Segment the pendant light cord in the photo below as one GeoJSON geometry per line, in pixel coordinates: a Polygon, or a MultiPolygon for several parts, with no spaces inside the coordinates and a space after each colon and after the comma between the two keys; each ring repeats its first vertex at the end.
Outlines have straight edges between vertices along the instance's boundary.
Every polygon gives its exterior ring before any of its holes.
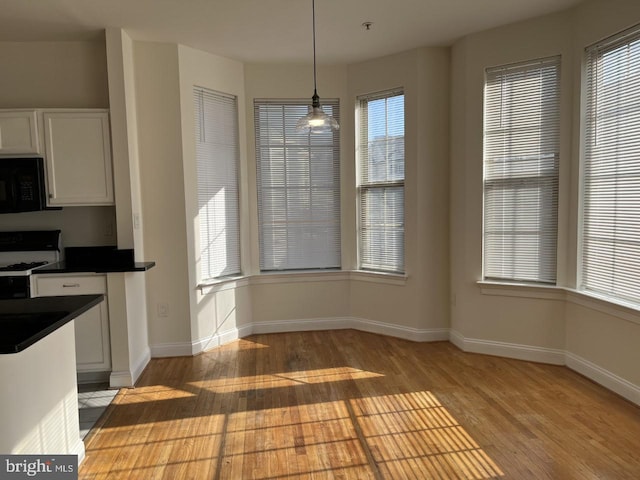
{"type": "Polygon", "coordinates": [[[313,43],[313,51],[314,73],[314,94],[317,95],[317,91],[316,70],[316,43],[315,20],[315,0],[312,0],[312,21],[313,43]]]}

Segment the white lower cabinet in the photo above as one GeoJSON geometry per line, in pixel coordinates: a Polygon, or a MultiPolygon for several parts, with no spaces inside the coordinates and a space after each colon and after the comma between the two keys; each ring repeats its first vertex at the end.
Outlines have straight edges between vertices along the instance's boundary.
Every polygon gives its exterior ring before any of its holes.
{"type": "Polygon", "coordinates": [[[105,294],[105,300],[75,319],[76,364],[78,373],[93,372],[107,372],[111,370],[109,319],[107,297],[107,284],[105,275],[65,275],[52,274],[48,275],[34,275],[34,296],[42,297],[49,296],[97,294],[105,294]]]}

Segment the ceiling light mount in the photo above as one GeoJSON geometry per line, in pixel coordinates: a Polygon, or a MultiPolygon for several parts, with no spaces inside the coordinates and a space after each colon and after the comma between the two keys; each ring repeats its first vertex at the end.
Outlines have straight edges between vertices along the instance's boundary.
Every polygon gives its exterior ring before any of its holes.
{"type": "Polygon", "coordinates": [[[315,22],[315,0],[312,0],[312,25],[313,47],[313,66],[314,88],[314,93],[312,97],[312,104],[309,113],[300,119],[296,125],[296,130],[312,133],[324,133],[339,129],[339,124],[333,117],[325,113],[322,108],[320,103],[320,99],[317,93],[316,45],[315,22]]]}

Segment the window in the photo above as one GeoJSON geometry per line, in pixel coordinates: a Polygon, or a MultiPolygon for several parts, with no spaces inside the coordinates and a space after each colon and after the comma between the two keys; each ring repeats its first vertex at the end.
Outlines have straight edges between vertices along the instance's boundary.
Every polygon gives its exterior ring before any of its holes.
{"type": "Polygon", "coordinates": [[[560,56],[487,69],[485,89],[484,146],[484,185],[483,266],[485,279],[555,284],[557,267],[557,230],[559,151],[559,85],[560,56]]]}
{"type": "MultiPolygon", "coordinates": [[[[296,122],[308,112],[308,100],[273,101],[257,99],[254,103],[255,118],[260,260],[261,271],[341,268],[340,233],[340,153],[338,132],[316,133],[303,133],[296,130],[296,122]]],[[[339,120],[338,101],[323,100],[324,111],[339,120]]]]}
{"type": "Polygon", "coordinates": [[[583,171],[581,269],[581,284],[578,288],[640,304],[640,28],[636,27],[587,49],[587,88],[585,145],[583,171]]]}
{"type": "Polygon", "coordinates": [[[404,167],[405,163],[404,150],[404,95],[402,91],[388,91],[377,94],[360,97],[358,101],[358,149],[357,153],[358,171],[359,220],[358,233],[358,259],[360,269],[398,273],[404,273],[404,167]]]}
{"type": "Polygon", "coordinates": [[[238,166],[239,148],[237,102],[235,97],[198,87],[194,87],[195,132],[200,239],[199,264],[200,280],[213,279],[240,273],[239,219],[238,196],[238,166]]]}

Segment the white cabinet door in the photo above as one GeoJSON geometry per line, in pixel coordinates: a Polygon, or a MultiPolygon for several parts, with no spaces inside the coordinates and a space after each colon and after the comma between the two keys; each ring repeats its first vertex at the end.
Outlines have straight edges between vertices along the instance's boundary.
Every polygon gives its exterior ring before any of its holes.
{"type": "Polygon", "coordinates": [[[111,371],[110,347],[107,304],[106,300],[78,317],[74,320],[75,324],[76,360],[77,372],[84,372],[111,371]]]}
{"type": "MultiPolygon", "coordinates": [[[[78,372],[102,372],[111,370],[111,354],[108,305],[106,295],[105,300],[99,304],[75,319],[76,364],[78,372]]],[[[39,297],[68,295],[107,294],[106,277],[103,275],[34,275],[34,294],[39,297]]]]}
{"type": "Polygon", "coordinates": [[[113,205],[114,199],[108,111],[44,111],[43,115],[48,191],[48,206],[109,205],[113,205]]]}
{"type": "Polygon", "coordinates": [[[34,110],[20,110],[12,111],[6,110],[0,112],[0,154],[41,154],[37,125],[37,112],[34,110]]]}

